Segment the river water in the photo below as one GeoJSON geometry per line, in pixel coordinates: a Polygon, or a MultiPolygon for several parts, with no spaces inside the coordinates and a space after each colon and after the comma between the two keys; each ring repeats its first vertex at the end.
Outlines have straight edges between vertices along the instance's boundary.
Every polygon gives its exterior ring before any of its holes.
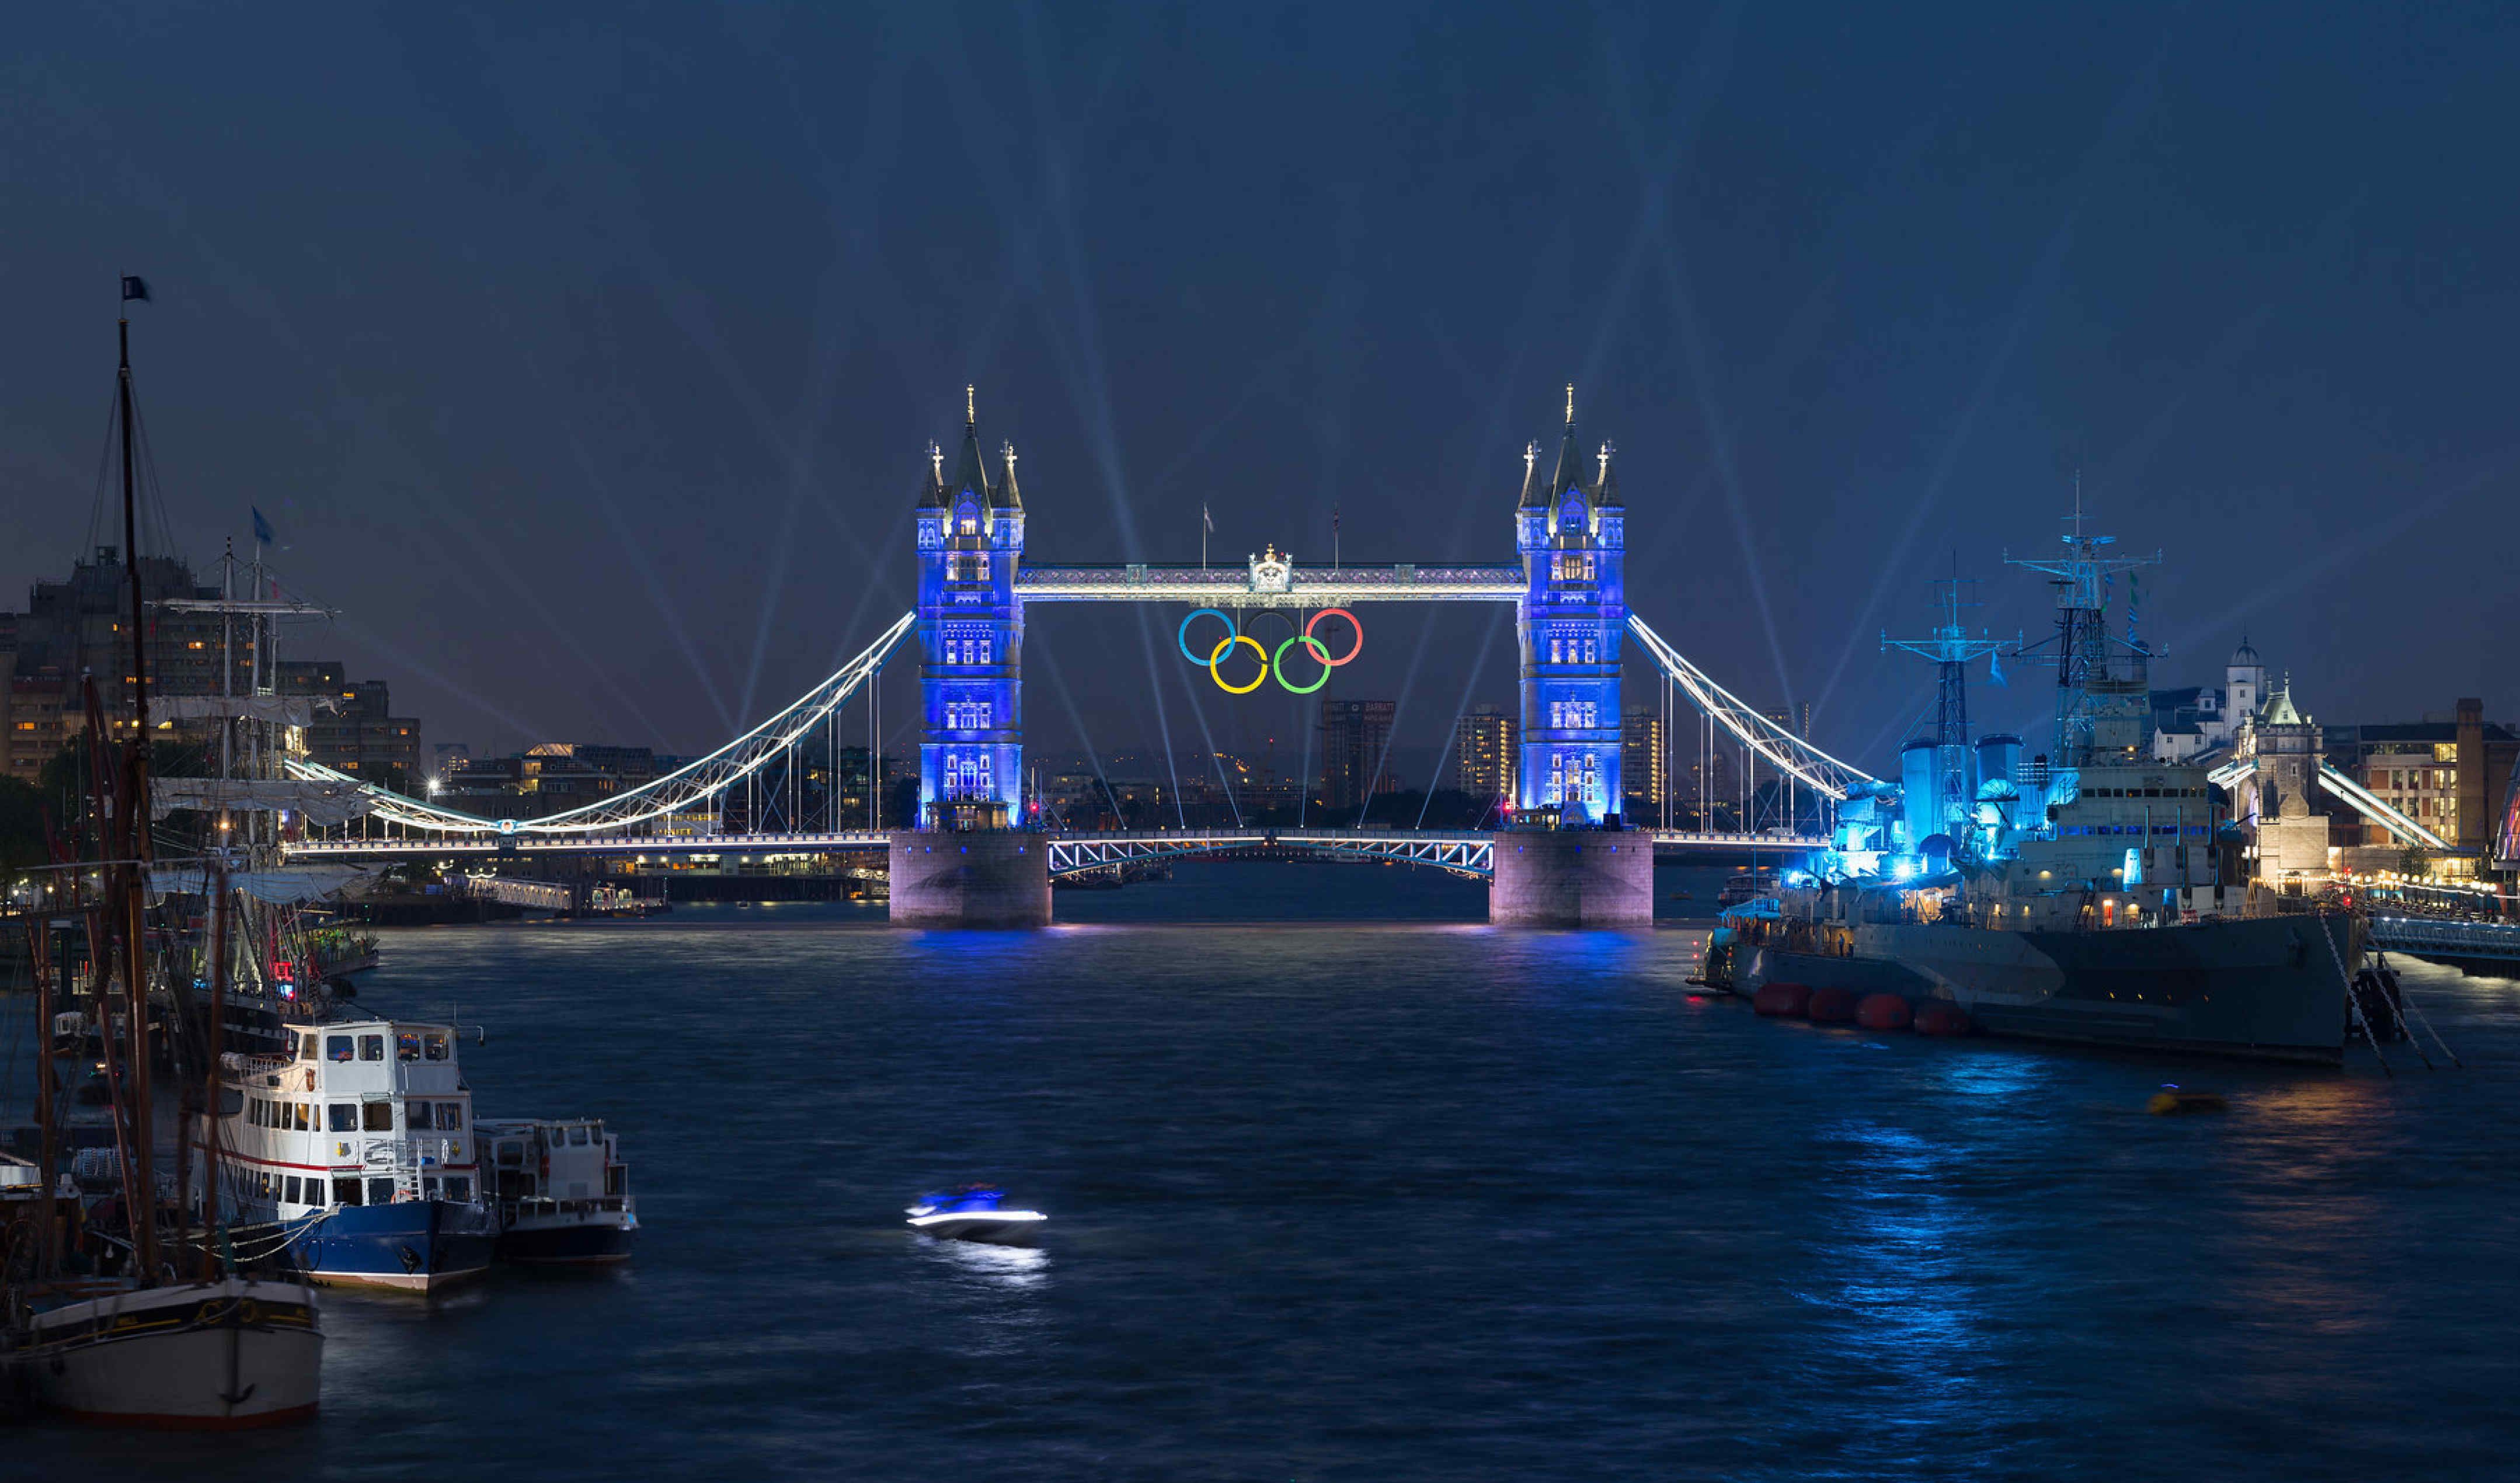
{"type": "MultiPolygon", "coordinates": [[[[1494,931],[1480,886],[1403,869],[1207,863],[1163,884],[1058,896],[1063,926],[1030,935],[896,932],[866,907],[687,908],[651,921],[391,932],[367,1007],[486,1023],[488,1043],[463,1052],[480,1115],[604,1116],[623,1137],[646,1228],[634,1265],[595,1275],[510,1273],[443,1301],[330,1296],[323,1416],[306,1428],[212,1441],[83,1433],[41,1422],[0,1435],[0,1477],[1167,1479],[2510,1477],[2520,1451],[2512,1395],[2520,1320],[2520,986],[2414,965],[2408,976],[2467,1069],[2326,1074],[1771,1023],[1686,990],[1700,934],[1494,931]],[[930,1242],[904,1231],[900,1207],[923,1188],[987,1178],[1054,1216],[1036,1253],[930,1242]],[[2226,1116],[2147,1117],[2146,1096],[2168,1079],[2227,1092],[2226,1116]]],[[[1664,871],[1658,889],[1709,903],[1722,873],[1664,871]]]]}

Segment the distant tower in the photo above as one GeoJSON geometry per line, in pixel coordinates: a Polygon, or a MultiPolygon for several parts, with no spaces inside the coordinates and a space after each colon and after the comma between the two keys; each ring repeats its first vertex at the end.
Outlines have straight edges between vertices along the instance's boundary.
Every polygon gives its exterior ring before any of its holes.
{"type": "Polygon", "coordinates": [[[1002,480],[991,486],[976,432],[975,392],[967,386],[967,423],[953,478],[943,475],[943,451],[930,442],[930,473],[922,487],[915,521],[919,563],[918,632],[922,661],[921,829],[999,829],[1023,823],[1019,657],[1023,618],[1012,589],[1024,543],[1023,514],[1014,474],[1015,455],[1011,443],[1004,449],[1002,480]]]}
{"type": "Polygon", "coordinates": [[[2241,643],[2231,655],[2227,668],[2227,681],[2224,707],[2227,724],[2235,729],[2247,718],[2253,716],[2268,697],[2266,669],[2257,652],[2244,635],[2241,643]]]}
{"type": "Polygon", "coordinates": [[[1569,385],[1562,440],[1552,474],[1541,477],[1537,443],[1526,449],[1526,476],[1516,514],[1516,536],[1527,583],[1519,610],[1521,727],[1518,801],[1522,810],[1559,807],[1565,825],[1597,825],[1622,807],[1620,645],[1627,617],[1623,585],[1624,510],[1611,465],[1613,448],[1605,441],[1590,456],[1579,445],[1569,385]]]}

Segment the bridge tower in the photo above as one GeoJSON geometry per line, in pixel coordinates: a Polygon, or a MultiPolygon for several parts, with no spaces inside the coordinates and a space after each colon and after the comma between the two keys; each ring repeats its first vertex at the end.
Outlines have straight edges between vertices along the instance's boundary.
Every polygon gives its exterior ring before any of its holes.
{"type": "Polygon", "coordinates": [[[930,442],[930,473],[921,495],[916,522],[919,566],[918,636],[921,654],[922,718],[920,826],[923,829],[1002,829],[1023,823],[1019,651],[1023,619],[1013,589],[1024,541],[1024,516],[1014,475],[1015,454],[1011,443],[1002,451],[1002,479],[992,485],[976,432],[975,392],[967,386],[967,423],[953,478],[943,475],[943,450],[930,442]]]}
{"type": "Polygon", "coordinates": [[[1651,925],[1653,851],[1649,836],[1600,827],[1619,819],[1622,810],[1620,649],[1628,616],[1624,599],[1624,513],[1606,441],[1589,456],[1578,442],[1570,384],[1561,445],[1552,474],[1540,477],[1538,444],[1526,449],[1526,475],[1514,521],[1526,585],[1518,607],[1522,739],[1518,803],[1525,822],[1555,822],[1559,827],[1509,829],[1494,836],[1490,921],[1522,925],[1599,927],[1651,925]]]}
{"type": "Polygon", "coordinates": [[[1526,813],[1556,808],[1564,827],[1597,826],[1622,809],[1620,647],[1628,615],[1624,601],[1624,508],[1611,466],[1613,448],[1605,441],[1590,455],[1578,443],[1571,384],[1567,389],[1565,428],[1553,472],[1542,478],[1536,442],[1526,449],[1526,475],[1516,514],[1516,538],[1527,584],[1518,611],[1522,742],[1518,807],[1526,813]]]}
{"type": "Polygon", "coordinates": [[[1048,924],[1051,913],[1047,845],[1028,831],[1023,791],[1019,665],[1023,624],[1014,585],[1024,544],[1024,519],[1011,442],[1002,451],[1003,475],[993,486],[976,431],[975,393],[967,386],[967,422],[953,478],[943,474],[944,451],[930,442],[930,473],[922,490],[914,526],[920,576],[917,612],[922,712],[920,812],[915,827],[890,838],[890,918],[896,923],[930,926],[1028,926],[1048,924]]]}

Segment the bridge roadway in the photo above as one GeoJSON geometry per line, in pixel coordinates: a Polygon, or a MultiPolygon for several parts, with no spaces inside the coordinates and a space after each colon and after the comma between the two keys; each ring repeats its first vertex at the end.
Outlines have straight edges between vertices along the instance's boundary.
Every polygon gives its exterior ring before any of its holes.
{"type": "Polygon", "coordinates": [[[2520,923],[2454,919],[2374,915],[2370,921],[2371,943],[2382,950],[2460,964],[2520,966],[2520,923]]]}
{"type": "MultiPolygon", "coordinates": [[[[1449,831],[1355,831],[1253,828],[1049,834],[1050,872],[1055,877],[1109,868],[1132,861],[1261,850],[1300,851],[1421,864],[1482,877],[1492,874],[1493,832],[1449,831]]],[[[832,854],[887,849],[892,835],[886,831],[843,831],[715,835],[406,836],[306,840],[286,846],[291,860],[459,859],[536,854],[621,855],[832,854]]],[[[1699,850],[1813,850],[1826,846],[1824,838],[1639,829],[1605,838],[1647,836],[1659,855],[1699,850]]]]}

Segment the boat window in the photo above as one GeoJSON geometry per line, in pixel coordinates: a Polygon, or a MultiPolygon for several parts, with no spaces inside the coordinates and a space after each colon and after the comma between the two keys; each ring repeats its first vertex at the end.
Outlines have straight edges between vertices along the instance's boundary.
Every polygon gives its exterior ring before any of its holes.
{"type": "Polygon", "coordinates": [[[360,1206],[363,1202],[362,1195],[363,1191],[361,1180],[355,1177],[338,1177],[333,1180],[333,1197],[335,1203],[346,1206],[360,1206]]]}
{"type": "Polygon", "coordinates": [[[301,1058],[312,1060],[319,1058],[318,1046],[319,1038],[311,1033],[302,1038],[300,1053],[301,1058]]]}
{"type": "Polygon", "coordinates": [[[358,1131],[359,1123],[356,1103],[336,1102],[328,1104],[329,1131],[337,1133],[358,1131]]]}
{"type": "Polygon", "coordinates": [[[446,1034],[439,1032],[430,1032],[423,1036],[427,1060],[441,1061],[449,1057],[449,1040],[446,1034]]]}
{"type": "Polygon", "coordinates": [[[331,1035],[326,1038],[326,1053],[329,1059],[338,1062],[347,1062],[353,1059],[353,1037],[346,1035],[331,1035]]]}
{"type": "Polygon", "coordinates": [[[293,1128],[297,1131],[315,1131],[313,1103],[301,1102],[293,1102],[293,1128]]]}
{"type": "Polygon", "coordinates": [[[522,1145],[517,1142],[501,1142],[496,1148],[496,1163],[503,1167],[520,1167],[522,1162],[522,1145]]]}
{"type": "Polygon", "coordinates": [[[368,1203],[381,1205],[393,1203],[394,1198],[394,1182],[389,1176],[368,1179],[368,1203]]]}
{"type": "Polygon", "coordinates": [[[422,1197],[426,1199],[436,1199],[439,1194],[439,1180],[434,1176],[424,1179],[422,1189],[422,1197]]]}
{"type": "Polygon", "coordinates": [[[569,1143],[573,1146],[584,1146],[589,1144],[590,1140],[589,1129],[583,1125],[576,1125],[569,1128],[569,1143]]]}
{"type": "Polygon", "coordinates": [[[418,1032],[406,1031],[397,1033],[397,1059],[406,1062],[419,1060],[420,1056],[420,1037],[418,1032]]]}
{"type": "Polygon", "coordinates": [[[443,1130],[461,1130],[465,1124],[463,1103],[458,1102],[442,1102],[437,1105],[437,1127],[443,1130]]]}
{"type": "Polygon", "coordinates": [[[261,1102],[259,1099],[253,1099],[248,1101],[247,1108],[247,1119],[249,1126],[259,1126],[261,1118],[261,1102]]]}
{"type": "Polygon", "coordinates": [[[470,1202],[472,1196],[471,1180],[467,1178],[449,1176],[443,1182],[444,1197],[451,1201],[460,1202],[470,1202]]]}
{"type": "Polygon", "coordinates": [[[284,1182],[283,1198],[290,1203],[302,1203],[300,1196],[300,1178],[296,1176],[286,1176],[284,1182]]]}
{"type": "Polygon", "coordinates": [[[430,1128],[432,1121],[430,1113],[431,1103],[420,1101],[413,1101],[407,1103],[406,1114],[406,1127],[411,1130],[427,1130],[430,1128]]]}
{"type": "Polygon", "coordinates": [[[366,1061],[382,1061],[384,1057],[384,1037],[381,1034],[359,1036],[360,1059],[366,1061]]]}
{"type": "Polygon", "coordinates": [[[375,1101],[363,1104],[363,1130],[371,1132],[392,1132],[392,1103],[385,1101],[375,1101]]]}
{"type": "Polygon", "coordinates": [[[220,1116],[225,1117],[235,1117],[245,1110],[246,1099],[241,1091],[230,1088],[223,1088],[221,1096],[221,1107],[220,1116]]]}

